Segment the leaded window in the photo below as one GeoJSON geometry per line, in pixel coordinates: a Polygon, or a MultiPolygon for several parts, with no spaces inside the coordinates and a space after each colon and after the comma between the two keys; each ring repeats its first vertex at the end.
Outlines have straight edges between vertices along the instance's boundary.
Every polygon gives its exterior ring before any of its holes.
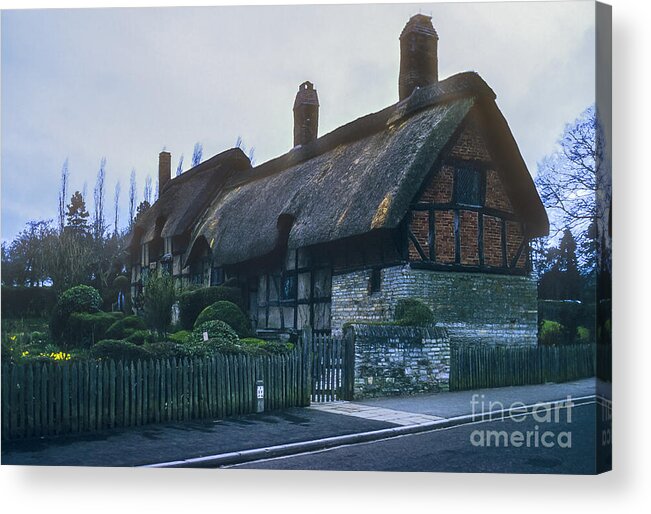
{"type": "Polygon", "coordinates": [[[454,186],[455,192],[456,203],[462,205],[480,207],[484,204],[483,193],[483,175],[482,171],[471,167],[460,167],[456,169],[454,186]]]}

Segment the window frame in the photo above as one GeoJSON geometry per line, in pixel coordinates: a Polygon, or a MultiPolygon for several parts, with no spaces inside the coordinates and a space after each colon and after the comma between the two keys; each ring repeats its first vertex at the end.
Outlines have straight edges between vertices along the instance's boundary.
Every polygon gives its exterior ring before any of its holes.
{"type": "Polygon", "coordinates": [[[455,166],[454,171],[453,196],[455,205],[479,208],[485,207],[486,174],[484,169],[470,163],[466,164],[455,166]],[[465,172],[468,173],[472,173],[476,176],[478,181],[477,188],[478,202],[473,202],[465,201],[460,198],[461,194],[461,184],[460,175],[465,172]]]}

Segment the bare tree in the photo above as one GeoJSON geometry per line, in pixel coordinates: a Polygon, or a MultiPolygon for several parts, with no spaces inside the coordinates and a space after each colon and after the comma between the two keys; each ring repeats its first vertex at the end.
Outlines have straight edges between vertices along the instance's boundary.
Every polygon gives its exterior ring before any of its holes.
{"type": "Polygon", "coordinates": [[[183,164],[184,156],[185,155],[181,154],[177,167],[176,171],[176,175],[177,177],[181,175],[183,171],[183,164]]]}
{"type": "Polygon", "coordinates": [[[113,232],[115,236],[118,236],[119,226],[119,202],[121,190],[121,185],[119,179],[116,183],[114,193],[114,230],[113,232]]]}
{"type": "Polygon", "coordinates": [[[94,191],[94,206],[93,229],[93,234],[96,239],[101,239],[103,236],[106,229],[104,201],[105,201],[105,189],[106,159],[104,156],[101,160],[94,191]]]}
{"type": "Polygon", "coordinates": [[[571,230],[577,240],[579,249],[585,249],[580,257],[584,265],[589,258],[594,259],[594,224],[603,224],[611,203],[609,198],[597,200],[598,185],[603,172],[600,168],[604,160],[604,144],[603,133],[594,105],[587,108],[573,123],[567,124],[559,141],[559,149],[544,159],[538,166],[538,173],[535,181],[544,204],[550,215],[551,232],[550,239],[554,240],[567,229],[571,230]]]}
{"type": "Polygon", "coordinates": [[[134,220],[136,213],[137,192],[136,185],[136,174],[135,169],[132,169],[130,177],[129,198],[129,229],[131,229],[133,225],[134,220]]]}
{"type": "Polygon", "coordinates": [[[202,159],[203,148],[201,143],[197,142],[194,146],[192,158],[192,167],[194,167],[201,163],[202,159]]]}
{"type": "Polygon", "coordinates": [[[150,175],[147,175],[146,179],[145,180],[145,184],[143,194],[143,198],[146,203],[150,205],[151,205],[152,201],[152,179],[150,175]]]}
{"type": "Polygon", "coordinates": [[[62,232],[65,225],[66,206],[68,191],[69,173],[68,158],[66,158],[63,164],[61,171],[61,175],[60,190],[58,200],[58,211],[59,231],[62,232]]]}

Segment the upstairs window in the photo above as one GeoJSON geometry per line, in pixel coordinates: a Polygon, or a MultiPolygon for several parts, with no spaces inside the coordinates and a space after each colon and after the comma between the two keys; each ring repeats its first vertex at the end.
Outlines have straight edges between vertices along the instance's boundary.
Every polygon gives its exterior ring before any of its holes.
{"type": "Polygon", "coordinates": [[[456,203],[460,205],[479,207],[483,206],[484,201],[483,194],[483,175],[482,171],[471,167],[460,167],[456,169],[454,187],[456,203]]]}

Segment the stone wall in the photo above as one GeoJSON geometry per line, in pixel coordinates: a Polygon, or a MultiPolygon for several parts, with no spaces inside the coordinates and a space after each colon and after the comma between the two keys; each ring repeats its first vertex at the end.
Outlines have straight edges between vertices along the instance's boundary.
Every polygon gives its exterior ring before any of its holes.
{"type": "Polygon", "coordinates": [[[416,394],[449,390],[450,354],[450,341],[445,329],[434,327],[421,328],[415,327],[382,326],[355,324],[346,327],[346,337],[354,343],[355,354],[354,377],[354,398],[358,399],[371,397],[416,394]]]}
{"type": "Polygon", "coordinates": [[[402,265],[381,269],[381,286],[378,292],[369,293],[368,284],[372,270],[366,270],[333,275],[332,290],[332,331],[335,336],[341,335],[343,326],[346,322],[369,322],[392,321],[396,304],[399,299],[408,297],[421,299],[432,308],[438,326],[446,328],[452,341],[456,343],[472,343],[537,345],[537,293],[536,282],[531,277],[479,273],[445,272],[413,269],[408,265],[402,265]]]}

